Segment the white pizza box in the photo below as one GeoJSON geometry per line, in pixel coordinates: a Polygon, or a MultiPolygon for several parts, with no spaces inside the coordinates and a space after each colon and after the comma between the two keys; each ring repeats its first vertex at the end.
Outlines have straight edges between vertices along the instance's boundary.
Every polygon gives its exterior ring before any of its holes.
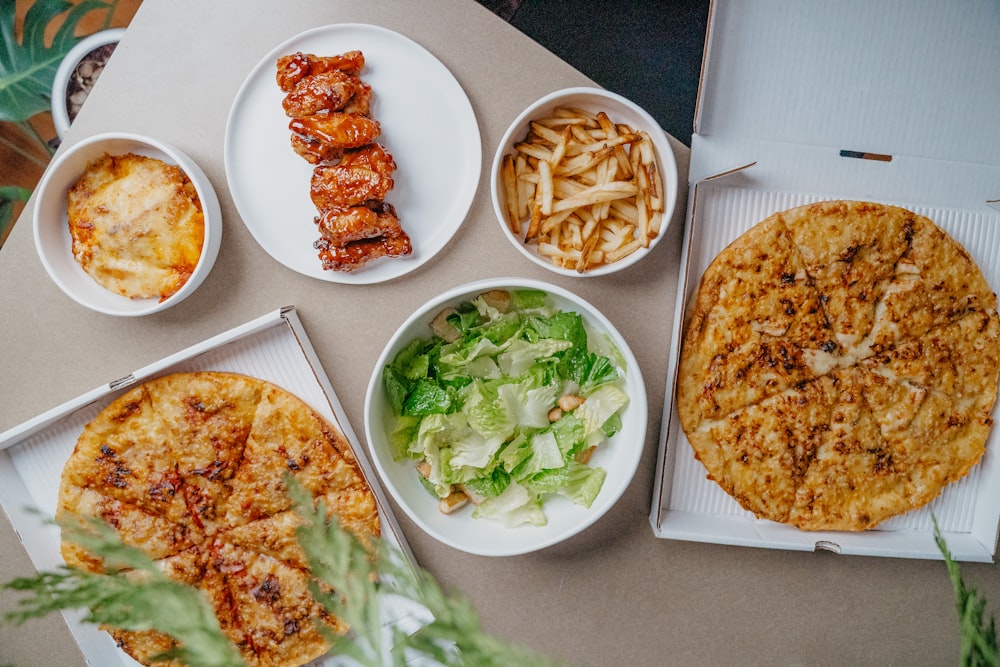
{"type": "Polygon", "coordinates": [[[992,562],[1000,518],[1000,429],[993,429],[982,463],[927,507],[890,520],[871,531],[814,533],[754,518],[707,478],[681,430],[673,402],[685,309],[709,261],[742,232],[774,212],[823,199],[857,199],[900,205],[932,218],[968,249],[995,290],[1000,287],[1000,62],[1000,13],[990,0],[955,3],[919,0],[872,3],[862,0],[828,3],[775,0],[748,3],[737,0],[712,0],[692,141],[688,204],[650,522],[657,537],[794,550],[824,549],[844,554],[941,559],[932,535],[936,517],[950,550],[958,560],[992,562]]]}
{"type": "MultiPolygon", "coordinates": [[[[398,525],[372,465],[358,439],[309,340],[294,307],[288,305],[105,384],[0,435],[0,506],[6,513],[37,570],[46,572],[61,565],[59,529],[50,522],[56,511],[61,472],[83,427],[117,396],[138,383],[173,372],[214,370],[240,373],[270,381],[298,396],[342,431],[351,446],[364,475],[373,490],[380,514],[382,536],[386,543],[396,546],[414,564],[413,556],[398,525]]],[[[63,615],[88,664],[100,667],[139,665],[116,647],[110,635],[80,621],[82,614],[73,610],[63,615]]],[[[426,621],[425,610],[400,603],[399,607],[385,610],[384,622],[413,631],[426,621]]],[[[309,664],[328,667],[341,663],[333,656],[309,664]]]]}

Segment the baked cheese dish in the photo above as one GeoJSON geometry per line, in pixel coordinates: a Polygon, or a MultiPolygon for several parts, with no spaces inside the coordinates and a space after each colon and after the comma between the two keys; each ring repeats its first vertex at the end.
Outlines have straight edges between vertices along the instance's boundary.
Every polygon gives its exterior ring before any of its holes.
{"type": "Polygon", "coordinates": [[[162,301],[176,293],[189,279],[201,256],[205,233],[203,211],[194,185],[180,168],[151,157],[129,153],[122,155],[106,154],[90,163],[81,178],[68,192],[68,220],[74,258],[98,284],[116,294],[135,299],[155,298],[162,301]]]}

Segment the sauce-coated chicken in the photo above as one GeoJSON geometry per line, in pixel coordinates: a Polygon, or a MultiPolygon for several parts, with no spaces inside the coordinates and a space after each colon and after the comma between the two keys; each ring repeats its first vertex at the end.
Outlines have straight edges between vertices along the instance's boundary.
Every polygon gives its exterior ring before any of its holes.
{"type": "Polygon", "coordinates": [[[335,246],[326,239],[321,237],[313,244],[318,251],[323,268],[327,270],[351,271],[359,268],[371,260],[383,257],[398,257],[412,254],[412,245],[408,236],[403,233],[393,237],[385,236],[351,242],[342,247],[335,246]]]}
{"type": "Polygon", "coordinates": [[[324,112],[308,116],[292,118],[288,128],[293,132],[331,148],[349,149],[362,147],[378,138],[381,132],[380,124],[375,120],[358,114],[338,112],[324,112]]]}
{"type": "Polygon", "coordinates": [[[303,78],[283,99],[282,106],[287,116],[294,117],[308,116],[323,111],[341,111],[355,95],[357,78],[336,70],[303,78]]]}
{"type": "Polygon", "coordinates": [[[337,165],[318,166],[314,169],[311,181],[310,192],[313,204],[322,212],[328,209],[340,209],[362,205],[368,202],[381,201],[394,186],[394,182],[391,176],[396,166],[390,154],[380,146],[373,144],[358,151],[347,151],[337,165]]]}
{"type": "Polygon", "coordinates": [[[413,252],[410,238],[401,225],[393,206],[383,200],[394,186],[393,175],[397,165],[390,153],[374,141],[381,135],[381,126],[371,115],[372,88],[358,76],[365,63],[361,51],[350,51],[338,56],[324,57],[299,52],[278,58],[276,80],[285,95],[282,105],[289,122],[292,150],[314,166],[309,194],[319,214],[314,219],[321,237],[313,243],[324,270],[353,271],[378,258],[407,256],[413,252]]]}
{"type": "Polygon", "coordinates": [[[334,245],[342,247],[352,242],[383,236],[399,236],[402,232],[394,207],[384,202],[375,207],[356,206],[348,208],[334,208],[325,210],[316,220],[320,234],[334,245]]]}
{"type": "Polygon", "coordinates": [[[285,92],[290,92],[303,78],[314,75],[334,70],[340,71],[350,75],[357,76],[364,66],[365,62],[363,52],[355,50],[334,56],[326,57],[299,52],[289,55],[280,57],[277,62],[276,80],[280,89],[285,92]]]}
{"type": "Polygon", "coordinates": [[[314,139],[293,133],[290,137],[290,142],[293,150],[300,156],[311,164],[315,165],[334,162],[342,157],[344,150],[338,147],[324,144],[314,139]]]}

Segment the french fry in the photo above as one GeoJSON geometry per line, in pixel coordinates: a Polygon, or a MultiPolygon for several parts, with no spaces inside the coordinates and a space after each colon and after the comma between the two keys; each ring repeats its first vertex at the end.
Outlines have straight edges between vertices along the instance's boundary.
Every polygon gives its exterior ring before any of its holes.
{"type": "MultiPolygon", "coordinates": [[[[603,130],[608,138],[614,138],[619,136],[618,128],[613,124],[605,113],[602,112],[597,115],[597,121],[603,130]]],[[[626,170],[624,178],[632,178],[632,169],[630,168],[629,157],[621,144],[613,147],[616,157],[622,168],[626,170]]]]}
{"type": "Polygon", "coordinates": [[[538,165],[538,172],[539,176],[538,191],[536,198],[541,214],[550,216],[553,212],[553,184],[551,167],[549,161],[541,161],[538,165]]]}
{"type": "Polygon", "coordinates": [[[525,234],[524,241],[526,243],[532,241],[537,237],[541,224],[542,214],[540,201],[536,198],[531,211],[528,229],[525,234]]]}
{"type": "Polygon", "coordinates": [[[531,199],[533,198],[535,189],[534,184],[527,179],[522,177],[527,173],[528,167],[528,162],[526,156],[522,154],[518,154],[514,164],[514,168],[516,181],[517,199],[516,213],[518,220],[522,220],[530,215],[531,199]]]}
{"type": "Polygon", "coordinates": [[[515,161],[512,155],[508,154],[502,158],[501,171],[501,175],[505,196],[507,220],[508,226],[513,234],[519,235],[521,230],[520,228],[518,187],[515,170],[515,161]]]}
{"type": "Polygon", "coordinates": [[[645,131],[638,131],[625,124],[615,124],[606,113],[559,106],[547,116],[530,121],[528,133],[501,162],[501,178],[509,228],[517,236],[527,221],[523,242],[535,244],[538,253],[556,265],[583,273],[596,267],[618,261],[651,244],[661,231],[664,208],[664,195],[651,138],[645,131]]]}
{"type": "Polygon", "coordinates": [[[608,183],[595,185],[565,199],[560,200],[551,206],[551,212],[558,212],[564,210],[577,208],[628,197],[636,195],[637,189],[631,182],[619,181],[613,181],[608,183]]]}

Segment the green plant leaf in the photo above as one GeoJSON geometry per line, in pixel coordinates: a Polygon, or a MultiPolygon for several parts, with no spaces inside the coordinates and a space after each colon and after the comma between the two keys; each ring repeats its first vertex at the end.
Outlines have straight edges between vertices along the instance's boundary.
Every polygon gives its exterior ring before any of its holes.
{"type": "Polygon", "coordinates": [[[934,539],[943,556],[955,594],[960,631],[960,653],[958,663],[961,667],[1000,667],[1000,649],[998,643],[995,618],[991,616],[987,622],[985,615],[986,598],[974,589],[968,586],[962,577],[958,564],[954,561],[940,530],[936,517],[932,517],[934,528],[934,539]]]}
{"type": "Polygon", "coordinates": [[[143,631],[154,628],[177,639],[181,645],[162,656],[202,667],[242,667],[246,665],[235,647],[221,630],[213,609],[206,598],[199,590],[168,578],[144,552],[123,543],[113,530],[95,517],[88,522],[66,521],[60,525],[69,540],[103,557],[107,573],[94,573],[63,566],[54,571],[40,573],[33,577],[16,578],[0,587],[33,595],[20,599],[18,609],[4,614],[5,619],[18,623],[60,610],[86,608],[83,622],[108,625],[132,631],[143,631]]]}
{"type": "Polygon", "coordinates": [[[17,42],[15,32],[15,0],[0,0],[0,36],[3,46],[0,50],[0,121],[23,122],[36,114],[50,109],[51,90],[56,71],[61,60],[80,39],[73,34],[82,17],[94,10],[112,10],[114,4],[95,0],[85,0],[75,5],[67,0],[36,0],[26,12],[23,26],[21,43],[17,42]],[[65,19],[54,35],[50,46],[45,44],[45,32],[50,23],[65,12],[65,19]]]}
{"type": "Polygon", "coordinates": [[[14,221],[14,208],[16,202],[26,202],[29,198],[31,194],[31,190],[25,188],[14,186],[0,186],[0,243],[1,245],[14,221]]]}

